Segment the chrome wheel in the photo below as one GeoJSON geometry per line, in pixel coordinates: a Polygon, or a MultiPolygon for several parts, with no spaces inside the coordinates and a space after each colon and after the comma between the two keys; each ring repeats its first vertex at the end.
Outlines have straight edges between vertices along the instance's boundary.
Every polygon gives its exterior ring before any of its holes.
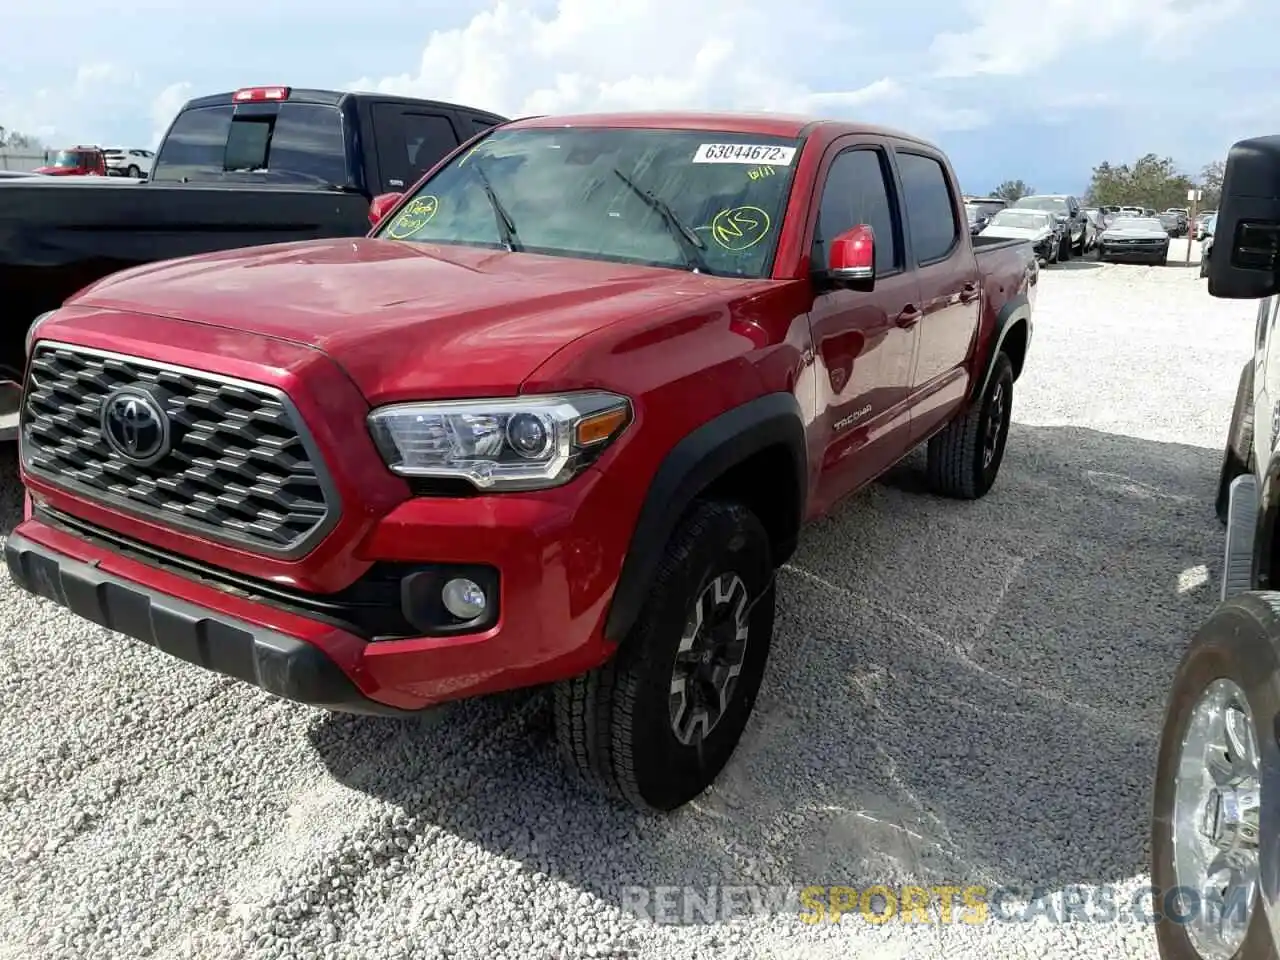
{"type": "Polygon", "coordinates": [[[987,420],[984,434],[983,455],[983,469],[989,468],[998,451],[1005,418],[1006,395],[1003,383],[997,382],[994,387],[988,406],[987,420]]]}
{"type": "Polygon", "coordinates": [[[693,605],[675,659],[670,690],[669,708],[672,729],[677,739],[686,746],[698,745],[709,736],[726,712],[742,669],[749,635],[749,598],[745,583],[735,574],[726,572],[706,586],[693,605]]]}
{"type": "Polygon", "coordinates": [[[1253,718],[1243,690],[1231,680],[1219,679],[1209,685],[1194,706],[1183,741],[1176,775],[1173,818],[1173,853],[1179,916],[1187,919],[1185,930],[1192,945],[1205,960],[1227,960],[1238,951],[1247,931],[1259,878],[1260,765],[1253,718]]]}

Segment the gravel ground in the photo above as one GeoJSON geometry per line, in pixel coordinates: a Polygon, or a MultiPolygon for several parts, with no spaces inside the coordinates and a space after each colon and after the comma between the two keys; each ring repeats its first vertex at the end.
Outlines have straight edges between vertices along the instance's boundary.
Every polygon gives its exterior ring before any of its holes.
{"type": "MultiPolygon", "coordinates": [[[[998,486],[984,502],[963,505],[923,495],[920,455],[809,531],[783,579],[774,660],[745,742],[718,786],[696,804],[667,819],[621,811],[567,786],[555,762],[546,697],[528,693],[464,703],[411,723],[332,716],[277,700],[133,645],[1,584],[0,738],[0,958],[133,958],[688,957],[1153,957],[1151,929],[1137,923],[871,923],[855,915],[837,923],[804,924],[786,903],[715,922],[665,923],[637,917],[634,885],[686,886],[932,884],[1117,885],[1123,906],[1145,880],[1148,797],[1163,698],[1182,645],[1213,605],[1221,536],[1210,505],[1238,369],[1248,354],[1253,306],[1210,300],[1194,269],[1071,262],[1043,272],[1032,354],[1018,387],[1009,449],[998,486]]],[[[20,511],[11,451],[1,463],[4,530],[20,511]]]]}

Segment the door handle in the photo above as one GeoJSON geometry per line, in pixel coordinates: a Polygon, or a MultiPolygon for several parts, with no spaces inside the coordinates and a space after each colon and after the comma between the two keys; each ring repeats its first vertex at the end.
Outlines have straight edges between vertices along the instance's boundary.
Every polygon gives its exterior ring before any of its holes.
{"type": "Polygon", "coordinates": [[[914,305],[906,305],[896,317],[894,321],[895,325],[904,329],[909,329],[919,322],[923,315],[922,311],[914,305]]]}
{"type": "Polygon", "coordinates": [[[979,298],[980,294],[980,287],[978,283],[971,281],[965,283],[962,287],[959,297],[960,303],[969,303],[979,298]]]}

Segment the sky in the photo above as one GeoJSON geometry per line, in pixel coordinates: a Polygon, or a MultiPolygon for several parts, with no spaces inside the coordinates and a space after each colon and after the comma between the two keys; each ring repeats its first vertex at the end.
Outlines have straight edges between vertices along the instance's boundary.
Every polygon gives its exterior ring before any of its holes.
{"type": "Polygon", "coordinates": [[[467,104],[508,116],[600,110],[687,108],[774,110],[885,124],[932,140],[948,151],[966,193],[985,193],[1005,179],[1021,179],[1042,192],[1083,193],[1095,163],[1132,161],[1148,151],[1173,158],[1189,174],[1224,156],[1232,141],[1280,130],[1280,4],[1274,0],[582,0],[203,0],[41,0],[8,5],[0,34],[0,125],[38,136],[50,145],[154,146],[186,98],[258,85],[389,91],[467,104]]]}

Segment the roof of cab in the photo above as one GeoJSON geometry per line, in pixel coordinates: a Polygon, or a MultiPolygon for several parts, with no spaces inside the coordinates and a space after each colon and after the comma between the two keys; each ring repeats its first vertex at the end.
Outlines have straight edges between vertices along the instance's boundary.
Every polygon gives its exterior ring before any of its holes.
{"type": "MultiPolygon", "coordinates": [[[[355,90],[345,91],[291,87],[281,84],[264,84],[244,87],[238,89],[252,89],[256,87],[266,87],[283,86],[288,88],[289,94],[286,100],[261,102],[295,102],[336,106],[348,99],[375,100],[399,105],[423,108],[430,107],[463,111],[501,122],[504,118],[500,115],[463,104],[397,95],[355,90]]],[[[235,105],[234,97],[236,90],[195,97],[184,104],[183,110],[212,106],[235,105]]]]}
{"type": "Polygon", "coordinates": [[[822,127],[831,135],[862,134],[905,140],[933,146],[920,138],[895,129],[851,121],[841,121],[809,116],[777,113],[665,111],[661,112],[621,112],[524,117],[507,124],[506,128],[608,127],[623,128],[648,128],[678,130],[702,130],[794,138],[808,135],[822,127]]]}

